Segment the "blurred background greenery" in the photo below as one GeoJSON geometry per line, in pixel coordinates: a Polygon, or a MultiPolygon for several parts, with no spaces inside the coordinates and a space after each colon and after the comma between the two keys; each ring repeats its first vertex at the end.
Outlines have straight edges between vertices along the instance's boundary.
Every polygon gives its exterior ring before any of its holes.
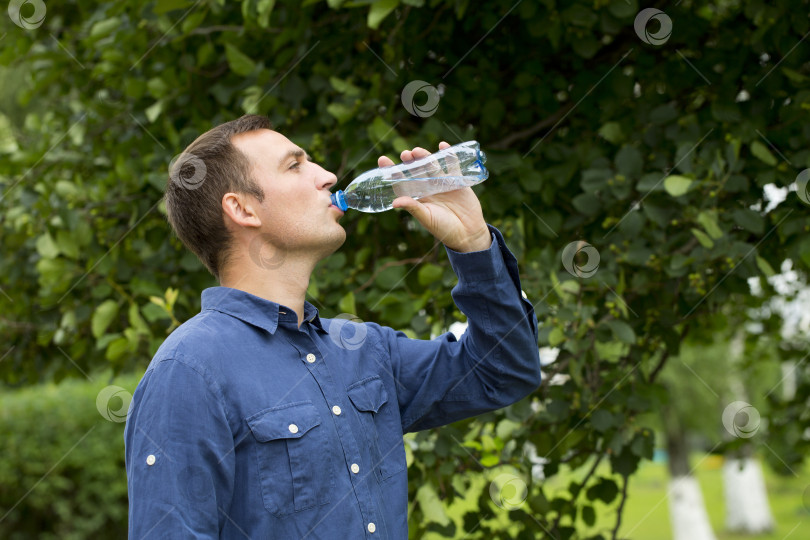
{"type": "MultiPolygon", "coordinates": [[[[170,232],[161,200],[170,160],[201,132],[246,113],[260,113],[338,177],[340,189],[384,154],[396,159],[401,149],[478,139],[489,158],[490,180],[477,187],[487,220],[501,229],[520,263],[522,286],[538,312],[545,381],[534,395],[504,410],[407,437],[411,503],[409,518],[411,538],[666,538],[679,533],[669,522],[673,478],[696,477],[703,489],[707,520],[719,538],[732,538],[718,486],[732,476],[719,466],[737,459],[763,464],[773,519],[769,538],[808,537],[810,486],[804,462],[808,452],[807,271],[810,260],[808,197],[810,121],[810,2],[802,0],[655,3],[663,14],[648,18],[637,0],[355,0],[49,1],[43,19],[35,20],[40,1],[17,2],[21,19],[0,14],[0,416],[0,536],[11,538],[119,538],[127,526],[121,412],[156,348],[174,328],[199,310],[201,290],[217,283],[170,232]],[[591,261],[580,243],[566,262],[566,245],[587,241],[599,255],[594,274],[581,271],[591,261]],[[751,407],[728,423],[722,414],[741,401],[751,407]],[[420,80],[428,90],[403,100],[403,89],[420,80]],[[421,109],[436,95],[439,106],[421,109]]],[[[429,339],[464,318],[449,298],[455,279],[442,249],[404,213],[349,214],[341,222],[349,232],[346,245],[316,269],[307,296],[327,318],[345,312],[429,339]]]]}

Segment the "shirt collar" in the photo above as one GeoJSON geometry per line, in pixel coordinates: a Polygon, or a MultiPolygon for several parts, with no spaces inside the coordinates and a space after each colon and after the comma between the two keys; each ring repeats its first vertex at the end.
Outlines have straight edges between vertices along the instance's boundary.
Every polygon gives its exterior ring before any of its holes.
{"type": "MultiPolygon", "coordinates": [[[[214,310],[230,315],[250,324],[267,330],[270,334],[274,334],[280,320],[287,321],[297,324],[297,315],[292,309],[241,290],[219,286],[208,288],[202,291],[201,300],[201,310],[214,310]]],[[[309,322],[322,332],[328,333],[322,324],[316,307],[305,301],[304,308],[304,323],[309,322]]]]}

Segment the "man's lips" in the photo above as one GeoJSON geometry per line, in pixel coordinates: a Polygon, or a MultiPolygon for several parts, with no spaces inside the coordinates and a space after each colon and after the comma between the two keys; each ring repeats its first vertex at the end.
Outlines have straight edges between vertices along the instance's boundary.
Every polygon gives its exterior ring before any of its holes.
{"type": "Polygon", "coordinates": [[[329,207],[332,208],[333,208],[339,212],[340,212],[341,215],[345,215],[344,214],[343,210],[342,210],[333,204],[330,203],[329,207]]]}

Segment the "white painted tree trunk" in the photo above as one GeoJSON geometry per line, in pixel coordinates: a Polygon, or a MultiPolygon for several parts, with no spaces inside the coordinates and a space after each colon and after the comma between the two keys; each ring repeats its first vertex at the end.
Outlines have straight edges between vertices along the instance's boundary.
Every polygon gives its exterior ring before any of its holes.
{"type": "Polygon", "coordinates": [[[668,501],[673,534],[673,540],[716,540],[710,524],[698,482],[692,475],[671,478],[668,501]]]}
{"type": "MultiPolygon", "coordinates": [[[[748,534],[758,534],[772,530],[774,526],[773,518],[769,506],[766,487],[761,467],[758,460],[753,455],[753,446],[742,447],[735,455],[726,455],[723,468],[723,475],[726,517],[726,530],[748,534]]],[[[730,351],[732,362],[736,363],[742,356],[744,348],[744,332],[738,331],[730,345],[730,351]]],[[[733,395],[740,400],[747,400],[747,394],[741,378],[733,372],[730,376],[730,385],[733,395]]],[[[790,380],[792,369],[784,372],[782,392],[786,397],[795,391],[795,381],[790,380]]]]}
{"type": "Polygon", "coordinates": [[[748,534],[757,534],[773,530],[774,523],[768,502],[766,487],[761,467],[758,461],[752,458],[732,459],[726,458],[723,468],[724,489],[726,506],[726,528],[731,531],[740,532],[748,534]]]}

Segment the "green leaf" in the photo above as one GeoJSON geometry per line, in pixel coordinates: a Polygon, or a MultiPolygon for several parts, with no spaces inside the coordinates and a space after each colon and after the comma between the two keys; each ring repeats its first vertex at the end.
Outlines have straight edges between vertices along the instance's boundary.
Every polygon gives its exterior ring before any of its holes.
{"type": "Polygon", "coordinates": [[[600,478],[599,482],[588,488],[586,495],[589,500],[599,500],[607,504],[611,503],[615,499],[619,492],[616,482],[607,478],[600,478]]]}
{"type": "Polygon", "coordinates": [[[338,304],[341,313],[346,313],[350,314],[355,315],[357,312],[354,293],[350,291],[342,297],[338,304]]]}
{"type": "Polygon", "coordinates": [[[551,347],[555,347],[565,341],[565,335],[563,331],[559,328],[555,327],[556,328],[552,329],[548,337],[548,342],[551,347]]]}
{"type": "Polygon", "coordinates": [[[158,100],[144,111],[147,118],[150,123],[154,123],[155,120],[159,117],[163,110],[164,104],[164,100],[158,100]]]}
{"type": "Polygon", "coordinates": [[[637,456],[643,458],[652,459],[654,451],[654,438],[651,431],[644,429],[636,434],[630,446],[631,451],[637,456]]]}
{"type": "Polygon", "coordinates": [[[130,344],[128,339],[124,337],[119,337],[108,344],[105,356],[107,360],[114,361],[123,356],[130,348],[130,344]]]}
{"type": "Polygon", "coordinates": [[[249,74],[254,70],[255,66],[254,62],[246,55],[235,46],[226,42],[225,46],[227,59],[230,67],[233,72],[239,75],[245,76],[249,74]]]}
{"type": "Polygon", "coordinates": [[[594,525],[596,520],[596,514],[593,506],[583,506],[582,508],[581,515],[583,522],[590,527],[594,525]]]}
{"type": "Polygon", "coordinates": [[[367,21],[367,26],[373,29],[377,29],[384,18],[388,16],[399,4],[399,0],[378,0],[373,3],[369,11],[367,21]]]}
{"type": "Polygon", "coordinates": [[[617,144],[621,142],[624,138],[624,136],[620,124],[617,122],[608,122],[598,129],[598,134],[610,143],[617,144]]]}
{"type": "Polygon", "coordinates": [[[369,126],[367,130],[371,141],[375,142],[379,142],[383,141],[387,138],[391,138],[396,133],[388,123],[379,116],[377,116],[369,126]]]}
{"type": "Polygon", "coordinates": [[[53,259],[59,256],[59,249],[57,244],[48,232],[38,237],[35,245],[37,250],[42,257],[48,259],[53,259]]]}
{"type": "Polygon", "coordinates": [[[572,199],[572,204],[578,211],[590,216],[595,215],[602,209],[602,205],[598,197],[590,193],[581,193],[572,199]]]}
{"type": "Polygon", "coordinates": [[[167,13],[171,11],[188,7],[192,4],[192,0],[162,0],[155,3],[155,7],[153,9],[153,13],[157,15],[161,15],[167,13]]]}
{"type": "Polygon", "coordinates": [[[78,259],[79,255],[79,247],[74,237],[72,236],[71,231],[65,230],[59,230],[57,233],[57,237],[56,241],[59,247],[59,251],[71,259],[78,259]]]}
{"type": "Polygon", "coordinates": [[[772,166],[776,166],[778,162],[774,155],[771,152],[764,144],[757,140],[751,143],[751,151],[753,155],[768,165],[772,166]]]}
{"type": "Polygon", "coordinates": [[[132,302],[129,307],[128,314],[129,322],[131,327],[140,333],[149,334],[149,329],[146,323],[140,313],[139,307],[136,302],[132,302]]]}
{"type": "Polygon", "coordinates": [[[356,86],[346,81],[333,76],[330,76],[329,80],[332,87],[337,91],[342,94],[349,96],[357,96],[361,94],[361,90],[356,86]]]}
{"type": "Polygon", "coordinates": [[[718,239],[722,237],[723,233],[718,224],[716,214],[710,211],[701,211],[697,218],[697,222],[702,225],[711,238],[718,239]]]}
{"type": "Polygon", "coordinates": [[[109,34],[121,26],[121,19],[117,17],[103,20],[94,23],[90,31],[89,36],[93,38],[100,38],[109,34]]]}
{"type": "Polygon", "coordinates": [[[424,482],[417,490],[415,497],[416,501],[422,511],[423,517],[425,521],[438,523],[443,526],[450,525],[450,520],[445,511],[444,507],[433,486],[430,482],[424,482]]]}
{"type": "Polygon", "coordinates": [[[632,453],[626,446],[619,454],[611,454],[610,459],[613,472],[620,475],[627,477],[637,470],[640,458],[632,453]]]}
{"type": "Polygon", "coordinates": [[[667,192],[674,197],[678,197],[683,195],[688,192],[689,189],[693,183],[692,179],[683,176],[675,175],[667,177],[664,181],[664,187],[667,192]]]}
{"type": "Polygon", "coordinates": [[[757,265],[760,270],[767,277],[771,277],[776,274],[774,270],[770,265],[767,260],[757,255],[756,259],[757,265]]]}
{"type": "Polygon", "coordinates": [[[418,281],[420,285],[426,286],[438,282],[442,278],[444,271],[443,267],[430,263],[426,263],[421,266],[418,272],[418,281]]]}
{"type": "Polygon", "coordinates": [[[614,426],[614,417],[610,412],[603,409],[598,409],[591,414],[591,423],[597,431],[604,433],[605,432],[614,426]]]}
{"type": "Polygon", "coordinates": [[[276,0],[258,0],[257,9],[259,16],[257,20],[258,25],[262,28],[267,28],[269,24],[269,19],[275,6],[276,0]]]}
{"type": "Polygon", "coordinates": [[[710,250],[714,245],[714,243],[710,237],[702,231],[695,228],[691,228],[691,230],[702,246],[710,250]]]}
{"type": "Polygon", "coordinates": [[[638,4],[637,0],[613,0],[608,8],[611,14],[618,18],[627,18],[634,17],[638,12],[638,4]]]}
{"type": "Polygon", "coordinates": [[[756,234],[760,234],[764,231],[765,225],[765,221],[762,215],[755,211],[748,209],[738,209],[734,211],[733,216],[734,222],[745,229],[756,234]]]}
{"type": "Polygon", "coordinates": [[[618,320],[609,320],[607,323],[616,339],[622,342],[633,344],[636,340],[636,336],[632,328],[625,322],[618,320]]]}
{"type": "Polygon", "coordinates": [[[494,454],[485,454],[480,460],[481,465],[485,467],[493,467],[497,465],[500,461],[498,455],[494,454]]]}
{"type": "Polygon", "coordinates": [[[111,299],[108,299],[98,306],[92,316],[91,321],[91,327],[92,335],[98,339],[103,335],[118,312],[119,306],[117,302],[111,299]]]}
{"type": "Polygon", "coordinates": [[[643,168],[643,158],[641,152],[633,146],[623,146],[615,157],[615,164],[620,173],[629,178],[634,178],[640,176],[643,168]]]}
{"type": "Polygon", "coordinates": [[[327,112],[338,120],[339,123],[342,124],[352,118],[354,114],[354,110],[346,105],[342,103],[332,103],[327,106],[327,112]]]}

